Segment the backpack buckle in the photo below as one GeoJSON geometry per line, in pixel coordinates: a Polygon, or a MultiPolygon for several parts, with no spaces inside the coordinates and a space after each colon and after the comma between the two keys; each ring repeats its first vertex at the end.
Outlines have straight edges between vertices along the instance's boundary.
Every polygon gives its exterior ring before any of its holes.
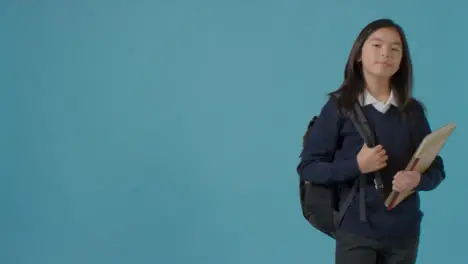
{"type": "Polygon", "coordinates": [[[375,178],[374,180],[374,184],[376,189],[379,190],[383,189],[383,187],[384,187],[382,183],[379,183],[375,178]]]}

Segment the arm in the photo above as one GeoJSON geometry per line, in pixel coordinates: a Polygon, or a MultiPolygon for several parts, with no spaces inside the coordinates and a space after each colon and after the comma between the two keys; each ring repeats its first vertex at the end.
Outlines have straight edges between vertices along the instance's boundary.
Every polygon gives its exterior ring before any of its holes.
{"type": "Polygon", "coordinates": [[[317,119],[311,128],[305,142],[300,162],[296,169],[302,180],[313,182],[319,184],[329,184],[349,181],[356,178],[360,173],[356,157],[346,160],[333,160],[333,158],[340,132],[340,118],[338,114],[338,106],[336,101],[331,97],[323,107],[317,119]]]}
{"type": "MultiPolygon", "coordinates": [[[[445,173],[443,160],[440,156],[436,156],[436,158],[428,169],[421,176],[420,182],[416,187],[416,191],[429,191],[433,190],[439,186],[441,182],[445,179],[446,175],[445,173]]],[[[417,110],[415,112],[414,124],[412,128],[415,136],[415,149],[417,148],[426,135],[430,134],[432,132],[427,118],[421,105],[418,104],[417,110]]]]}

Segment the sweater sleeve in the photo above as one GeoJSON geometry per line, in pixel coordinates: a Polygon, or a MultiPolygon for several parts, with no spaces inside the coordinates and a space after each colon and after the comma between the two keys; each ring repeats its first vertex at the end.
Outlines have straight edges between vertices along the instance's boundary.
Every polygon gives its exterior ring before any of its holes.
{"type": "MultiPolygon", "coordinates": [[[[416,188],[417,191],[429,191],[433,190],[438,187],[445,178],[446,177],[443,160],[441,156],[437,155],[435,159],[429,168],[421,175],[421,179],[419,184],[416,188]]],[[[414,121],[412,128],[415,136],[415,142],[414,149],[416,149],[425,137],[432,132],[429,123],[422,106],[418,104],[413,121],[414,121]]]]}
{"type": "Polygon", "coordinates": [[[334,98],[330,98],[322,108],[317,118],[311,127],[305,141],[301,155],[301,160],[297,167],[297,171],[301,179],[319,184],[329,185],[335,183],[345,182],[356,178],[360,173],[356,158],[336,160],[333,159],[334,155],[340,135],[340,124],[341,118],[338,113],[338,105],[334,98]]]}

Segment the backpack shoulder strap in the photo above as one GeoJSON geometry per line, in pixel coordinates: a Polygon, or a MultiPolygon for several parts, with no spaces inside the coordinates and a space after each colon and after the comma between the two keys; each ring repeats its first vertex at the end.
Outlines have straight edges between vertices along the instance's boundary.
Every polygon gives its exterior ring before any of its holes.
{"type": "MultiPolygon", "coordinates": [[[[375,138],[371,129],[368,121],[363,112],[361,107],[357,101],[354,105],[354,110],[350,116],[351,120],[356,128],[363,139],[367,146],[371,148],[376,146],[375,138]]],[[[379,170],[374,173],[374,181],[375,187],[383,196],[383,184],[379,170]]]]}
{"type": "MultiPolygon", "coordinates": [[[[342,109],[340,109],[343,115],[347,116],[351,121],[365,143],[369,147],[375,147],[376,143],[374,135],[367,119],[358,101],[356,101],[352,111],[346,111],[346,112],[342,109]]],[[[366,175],[360,175],[358,179],[355,181],[351,190],[340,207],[338,212],[337,225],[342,219],[347,209],[351,203],[354,197],[359,189],[359,194],[360,220],[365,223],[366,219],[365,194],[366,175]]],[[[379,170],[374,173],[374,181],[375,187],[383,197],[384,194],[383,189],[383,185],[379,170]]]]}

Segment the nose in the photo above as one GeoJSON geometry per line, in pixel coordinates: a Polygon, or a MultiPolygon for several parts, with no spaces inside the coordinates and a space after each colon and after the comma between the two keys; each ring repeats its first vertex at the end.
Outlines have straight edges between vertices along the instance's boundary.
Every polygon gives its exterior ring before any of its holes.
{"type": "Polygon", "coordinates": [[[391,53],[392,52],[388,51],[388,49],[382,49],[381,52],[381,57],[385,58],[389,58],[391,53]]]}
{"type": "Polygon", "coordinates": [[[384,51],[385,52],[381,52],[381,57],[388,58],[389,56],[389,54],[388,53],[384,51]]]}

